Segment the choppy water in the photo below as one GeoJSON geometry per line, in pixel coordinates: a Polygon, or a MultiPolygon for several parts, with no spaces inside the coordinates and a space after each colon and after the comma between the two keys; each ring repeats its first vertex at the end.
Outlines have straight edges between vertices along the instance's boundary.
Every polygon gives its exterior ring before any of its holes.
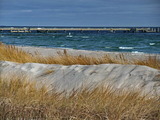
{"type": "Polygon", "coordinates": [[[67,48],[77,49],[90,50],[98,50],[118,52],[133,52],[138,53],[136,52],[151,53],[160,53],[160,33],[69,33],[71,34],[65,33],[0,33],[0,41],[6,44],[18,45],[31,46],[42,46],[46,47],[67,48]]]}

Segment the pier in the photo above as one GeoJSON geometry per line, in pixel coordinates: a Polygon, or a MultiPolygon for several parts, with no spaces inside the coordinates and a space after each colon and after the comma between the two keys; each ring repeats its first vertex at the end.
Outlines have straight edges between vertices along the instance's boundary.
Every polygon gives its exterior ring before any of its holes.
{"type": "Polygon", "coordinates": [[[87,27],[81,28],[79,27],[75,28],[77,27],[71,28],[63,28],[57,27],[59,28],[52,27],[54,28],[37,27],[39,28],[31,27],[0,27],[0,33],[10,32],[11,33],[55,33],[72,32],[98,32],[115,33],[160,33],[160,27],[131,27],[123,28],[125,27],[119,28],[120,27],[115,28],[117,27],[103,28],[105,27],[101,28],[97,28],[91,27],[92,28],[87,27]]]}

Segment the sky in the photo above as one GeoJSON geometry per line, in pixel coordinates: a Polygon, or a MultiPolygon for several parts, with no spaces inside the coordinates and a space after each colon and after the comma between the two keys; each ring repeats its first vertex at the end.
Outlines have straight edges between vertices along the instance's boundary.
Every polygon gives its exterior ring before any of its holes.
{"type": "Polygon", "coordinates": [[[0,0],[0,25],[11,26],[93,26],[112,27],[110,26],[117,27],[129,27],[131,26],[135,27],[142,26],[146,27],[151,26],[156,27],[160,27],[160,0],[0,0]]]}

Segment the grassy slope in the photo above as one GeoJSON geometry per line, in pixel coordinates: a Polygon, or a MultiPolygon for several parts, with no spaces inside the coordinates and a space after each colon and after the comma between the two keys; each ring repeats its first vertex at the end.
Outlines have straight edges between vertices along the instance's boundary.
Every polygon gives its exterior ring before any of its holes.
{"type": "Polygon", "coordinates": [[[123,54],[119,54],[115,57],[110,56],[112,55],[106,55],[100,58],[90,57],[79,55],[81,56],[72,56],[66,53],[68,52],[65,49],[64,53],[58,53],[58,56],[55,56],[43,57],[39,55],[33,55],[23,51],[13,46],[8,45],[0,44],[0,60],[17,62],[22,63],[31,62],[49,64],[54,64],[71,65],[77,64],[84,65],[102,64],[114,63],[117,64],[130,64],[141,65],[145,65],[153,68],[160,69],[160,61],[157,56],[151,57],[150,55],[146,60],[142,60],[134,59],[131,61],[130,59],[130,61],[125,58],[123,54]]]}
{"type": "MultiPolygon", "coordinates": [[[[101,88],[97,88],[93,91],[89,93],[86,89],[80,93],[75,93],[69,97],[63,97],[59,94],[54,91],[51,95],[47,92],[47,88],[43,87],[38,89],[36,87],[36,83],[27,81],[27,78],[23,77],[14,76],[10,76],[12,79],[6,78],[0,78],[0,119],[35,119],[39,119],[72,120],[82,120],[86,119],[93,120],[100,120],[104,119],[115,120],[138,120],[142,119],[149,120],[156,120],[160,119],[160,102],[159,97],[152,98],[148,99],[147,97],[139,95],[139,92],[127,92],[119,91],[118,95],[113,92],[112,93],[110,88],[106,89],[101,88]]],[[[61,64],[65,65],[80,64],[88,65],[95,64],[110,63],[131,64],[146,65],[155,68],[160,69],[160,63],[156,57],[150,57],[145,61],[135,60],[131,61],[127,61],[121,53],[118,57],[118,60],[109,56],[105,56],[102,58],[94,58],[82,56],[69,56],[65,50],[64,53],[59,53],[59,56],[53,57],[46,57],[34,56],[16,48],[13,46],[8,46],[1,44],[0,47],[0,60],[4,60],[17,62],[22,63],[31,62],[35,62],[53,64],[61,64]]]]}
{"type": "Polygon", "coordinates": [[[84,89],[81,93],[76,93],[76,92],[69,97],[63,97],[59,94],[53,91],[53,94],[48,94],[47,90],[45,87],[37,89],[36,87],[36,83],[27,82],[27,78],[23,77],[15,77],[15,76],[8,80],[5,78],[0,78],[0,119],[25,119],[38,119],[69,120],[101,120],[105,119],[114,120],[141,120],[139,119],[148,120],[156,120],[160,119],[160,102],[157,97],[148,99],[144,96],[140,96],[138,92],[127,92],[119,91],[118,95],[116,94],[109,88],[104,89],[103,87],[94,90],[90,92],[84,89]]]}

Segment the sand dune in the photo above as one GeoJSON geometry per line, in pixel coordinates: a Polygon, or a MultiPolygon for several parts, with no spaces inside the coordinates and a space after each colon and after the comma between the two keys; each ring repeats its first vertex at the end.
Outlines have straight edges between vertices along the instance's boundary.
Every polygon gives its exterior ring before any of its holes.
{"type": "Polygon", "coordinates": [[[132,65],[109,64],[93,65],[72,65],[68,66],[60,65],[49,64],[29,63],[21,64],[12,62],[2,61],[0,63],[0,75],[3,76],[7,76],[13,74],[13,73],[17,75],[24,74],[25,74],[31,78],[31,80],[36,80],[39,84],[39,86],[46,85],[52,91],[53,89],[59,92],[61,92],[65,91],[67,94],[72,92],[72,90],[79,90],[83,87],[91,89],[101,85],[106,86],[112,86],[114,90],[115,89],[134,90],[141,90],[142,92],[143,93],[153,95],[160,95],[160,70],[159,70],[144,66],[132,65]]]}

